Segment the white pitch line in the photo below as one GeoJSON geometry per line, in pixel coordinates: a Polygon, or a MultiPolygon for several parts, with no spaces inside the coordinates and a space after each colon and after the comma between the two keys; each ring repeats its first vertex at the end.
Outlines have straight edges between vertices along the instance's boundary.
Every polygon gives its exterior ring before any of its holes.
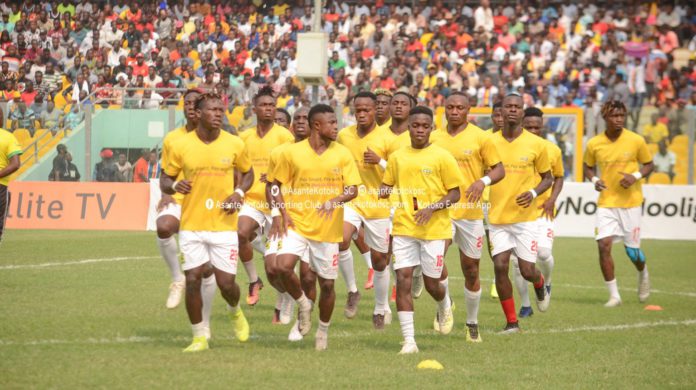
{"type": "Polygon", "coordinates": [[[88,259],[64,262],[59,262],[36,264],[21,264],[0,266],[0,270],[30,269],[37,269],[62,266],[79,265],[108,262],[110,262],[140,260],[146,260],[160,258],[155,256],[140,256],[136,257],[122,257],[104,258],[88,259]]]}
{"type": "MultiPolygon", "coordinates": [[[[0,347],[11,346],[32,346],[55,345],[102,345],[125,344],[141,344],[159,342],[179,342],[186,343],[191,338],[183,336],[168,338],[155,338],[143,336],[132,336],[126,337],[118,336],[114,338],[90,338],[75,340],[50,339],[22,341],[0,340],[0,347]]],[[[603,325],[541,330],[524,330],[522,334],[552,334],[611,331],[620,331],[669,326],[691,326],[696,325],[696,319],[688,319],[690,320],[672,321],[642,322],[630,324],[603,325]]],[[[355,333],[340,331],[330,334],[330,338],[353,338],[373,336],[376,332],[365,332],[355,333]]],[[[252,334],[250,338],[257,340],[287,340],[287,336],[284,334],[262,335],[252,334]]],[[[422,336],[433,335],[433,330],[427,331],[416,331],[417,335],[422,336]]],[[[212,341],[219,340],[231,341],[236,339],[231,337],[220,337],[214,336],[212,341]]],[[[506,337],[515,337],[508,335],[502,335],[506,337]]]]}

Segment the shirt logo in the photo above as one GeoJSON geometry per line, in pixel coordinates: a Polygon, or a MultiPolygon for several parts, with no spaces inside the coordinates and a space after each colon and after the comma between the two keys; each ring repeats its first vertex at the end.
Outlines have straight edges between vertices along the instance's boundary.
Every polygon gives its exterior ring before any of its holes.
{"type": "Polygon", "coordinates": [[[339,175],[341,173],[341,169],[340,167],[336,167],[332,169],[332,173],[333,173],[337,175],[339,175]]]}
{"type": "Polygon", "coordinates": [[[520,161],[524,162],[528,162],[529,158],[526,156],[522,156],[521,158],[520,156],[520,161]]]}
{"type": "Polygon", "coordinates": [[[221,159],[221,163],[227,165],[231,163],[231,158],[227,157],[224,157],[221,159]]]}
{"type": "Polygon", "coordinates": [[[463,152],[462,150],[463,154],[469,156],[473,154],[473,150],[463,150],[463,152]]]}
{"type": "Polygon", "coordinates": [[[422,171],[423,174],[427,176],[427,175],[431,175],[432,174],[432,170],[429,168],[423,168],[422,171]]]}

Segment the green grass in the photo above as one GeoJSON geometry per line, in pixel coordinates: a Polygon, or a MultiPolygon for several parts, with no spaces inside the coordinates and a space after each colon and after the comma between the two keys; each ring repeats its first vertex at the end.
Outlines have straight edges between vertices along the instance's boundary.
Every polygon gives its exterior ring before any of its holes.
{"type": "MultiPolygon", "coordinates": [[[[341,388],[420,388],[436,386],[446,388],[592,388],[696,387],[696,332],[695,242],[644,241],[654,292],[649,302],[664,307],[660,312],[645,311],[636,296],[636,273],[619,245],[615,247],[616,269],[624,305],[615,309],[602,308],[607,296],[598,266],[595,244],[592,239],[556,239],[554,293],[550,311],[521,321],[522,335],[497,336],[505,321],[499,303],[488,296],[492,266],[487,258],[482,259],[483,296],[479,318],[484,344],[474,345],[464,342],[464,319],[463,280],[454,248],[448,253],[451,292],[456,303],[455,329],[450,336],[437,335],[431,328],[436,304],[426,294],[416,302],[416,336],[421,353],[414,356],[398,356],[401,336],[397,320],[381,334],[371,330],[372,291],[364,292],[357,319],[347,321],[342,315],[346,289],[340,279],[337,285],[337,305],[330,330],[328,351],[319,354],[313,350],[313,332],[301,344],[286,341],[289,327],[270,324],[275,295],[268,283],[256,308],[243,307],[252,329],[252,338],[243,345],[234,340],[221,297],[216,297],[212,326],[211,351],[187,356],[180,352],[190,342],[190,329],[183,305],[173,311],[164,308],[169,278],[158,252],[153,233],[8,231],[0,251],[0,388],[211,388],[252,386],[298,388],[320,385],[341,388]],[[444,365],[445,371],[418,371],[415,366],[423,359],[436,359],[444,365]],[[126,257],[141,259],[34,267],[28,265],[126,257]]],[[[360,287],[366,274],[364,264],[358,255],[356,263],[360,287]]],[[[240,281],[246,285],[246,276],[242,271],[240,281]]],[[[262,273],[262,264],[257,258],[257,269],[262,273]]]]}

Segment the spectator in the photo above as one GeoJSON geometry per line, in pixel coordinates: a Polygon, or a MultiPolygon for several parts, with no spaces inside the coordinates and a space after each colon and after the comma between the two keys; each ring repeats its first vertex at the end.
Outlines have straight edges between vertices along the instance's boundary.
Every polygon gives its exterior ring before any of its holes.
{"type": "Polygon", "coordinates": [[[147,179],[148,183],[151,179],[159,179],[161,172],[161,166],[158,157],[157,151],[153,149],[148,155],[147,174],[147,179]]]}
{"type": "Polygon", "coordinates": [[[110,149],[103,149],[100,154],[102,160],[95,165],[94,174],[94,180],[98,182],[118,182],[118,169],[113,159],[113,151],[110,149]]]}
{"type": "Polygon", "coordinates": [[[163,101],[163,97],[157,93],[149,89],[143,90],[143,96],[141,102],[141,108],[146,109],[150,109],[150,110],[159,108],[163,101]]]}
{"type": "Polygon", "coordinates": [[[655,113],[651,115],[651,123],[647,124],[644,126],[642,135],[646,138],[646,142],[656,144],[666,139],[669,139],[669,132],[667,127],[663,122],[658,121],[659,117],[659,113],[655,113]]]}
{"type": "Polygon", "coordinates": [[[75,104],[72,107],[69,113],[65,117],[64,122],[64,126],[65,130],[75,130],[79,124],[83,122],[85,116],[84,112],[80,111],[79,105],[75,104]]]}
{"type": "Polygon", "coordinates": [[[67,165],[67,169],[64,173],[62,171],[58,181],[73,181],[75,182],[80,181],[81,176],[78,169],[76,165],[72,163],[72,156],[70,153],[66,153],[65,158],[67,165]]]}
{"type": "Polygon", "coordinates": [[[57,154],[54,158],[52,164],[52,169],[47,180],[52,181],[61,181],[61,177],[67,175],[69,164],[66,158],[67,153],[68,155],[67,147],[63,144],[58,144],[56,148],[57,154]]]}
{"type": "Polygon", "coordinates": [[[141,156],[136,162],[134,166],[133,175],[133,182],[149,182],[148,169],[148,163],[150,156],[150,149],[143,149],[141,152],[141,156]]]}
{"type": "Polygon", "coordinates": [[[10,114],[10,118],[12,121],[12,130],[14,131],[18,129],[27,129],[33,138],[35,131],[35,112],[29,109],[24,101],[20,101],[16,110],[15,110],[10,114]]]}
{"type": "Polygon", "coordinates": [[[124,182],[131,182],[133,178],[133,167],[127,159],[126,153],[120,153],[117,164],[118,172],[118,177],[119,181],[124,182]]]}
{"type": "Polygon", "coordinates": [[[46,105],[46,110],[41,113],[40,118],[41,127],[50,131],[51,131],[52,135],[56,135],[57,132],[62,124],[63,120],[63,115],[62,111],[57,110],[53,101],[48,101],[46,105]]]}
{"type": "Polygon", "coordinates": [[[658,144],[658,151],[653,157],[653,162],[655,166],[654,172],[659,172],[668,174],[671,181],[674,177],[674,167],[676,163],[676,155],[671,151],[667,149],[667,139],[662,139],[658,144]]]}

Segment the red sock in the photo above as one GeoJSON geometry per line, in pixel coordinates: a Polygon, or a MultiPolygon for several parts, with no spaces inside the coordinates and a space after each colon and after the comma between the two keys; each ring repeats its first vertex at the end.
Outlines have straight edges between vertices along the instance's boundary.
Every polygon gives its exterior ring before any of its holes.
{"type": "Polygon", "coordinates": [[[533,285],[535,289],[538,289],[544,287],[544,280],[543,275],[540,274],[540,278],[538,283],[534,283],[533,285]]]}
{"type": "Polygon", "coordinates": [[[503,300],[500,301],[508,323],[516,323],[517,321],[514,299],[513,297],[503,300]]]}

